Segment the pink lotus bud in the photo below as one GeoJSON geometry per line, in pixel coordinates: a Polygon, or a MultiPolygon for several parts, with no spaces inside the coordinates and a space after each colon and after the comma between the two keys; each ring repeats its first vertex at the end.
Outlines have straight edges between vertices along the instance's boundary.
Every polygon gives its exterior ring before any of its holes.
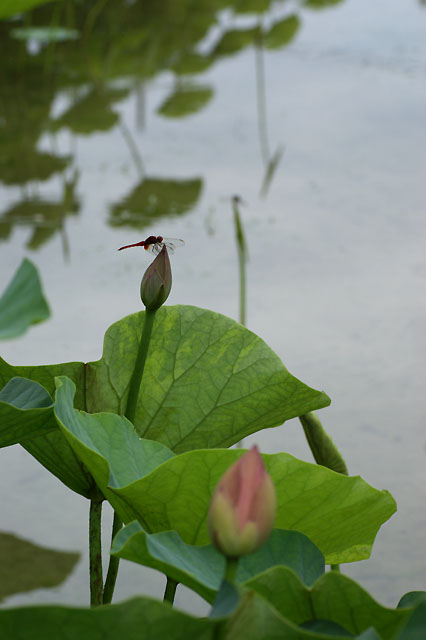
{"type": "Polygon", "coordinates": [[[147,309],[151,311],[157,310],[168,299],[172,284],[172,276],[170,263],[167,250],[164,245],[160,252],[147,269],[142,279],[141,286],[141,298],[147,309]]]}
{"type": "Polygon", "coordinates": [[[264,543],[271,533],[275,519],[276,507],[276,497],[275,490],[272,480],[265,467],[256,444],[226,471],[217,485],[211,500],[208,517],[208,525],[210,536],[215,546],[224,554],[229,557],[235,557],[254,552],[264,543]]]}

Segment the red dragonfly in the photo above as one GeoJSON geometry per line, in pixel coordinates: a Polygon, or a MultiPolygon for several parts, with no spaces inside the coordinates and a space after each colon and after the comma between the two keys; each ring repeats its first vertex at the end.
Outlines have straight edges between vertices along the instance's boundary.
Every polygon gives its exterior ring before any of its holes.
{"type": "Polygon", "coordinates": [[[156,236],[150,235],[145,240],[132,244],[123,246],[118,249],[120,251],[127,248],[142,246],[145,250],[149,250],[155,254],[159,254],[164,246],[166,247],[169,252],[173,253],[175,249],[185,244],[183,240],[179,239],[171,238],[165,238],[161,236],[156,236]]]}

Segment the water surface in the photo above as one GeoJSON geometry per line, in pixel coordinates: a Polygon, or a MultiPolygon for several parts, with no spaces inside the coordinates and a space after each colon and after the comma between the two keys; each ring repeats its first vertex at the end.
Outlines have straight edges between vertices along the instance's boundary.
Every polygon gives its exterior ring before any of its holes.
{"type": "MultiPolygon", "coordinates": [[[[424,336],[426,261],[424,249],[426,136],[426,8],[412,0],[346,0],[319,12],[288,3],[275,3],[264,13],[236,14],[228,2],[200,3],[199,14],[184,12],[185,3],[169,2],[161,13],[140,3],[108,14],[68,15],[63,24],[78,27],[79,39],[47,46],[10,37],[11,24],[1,24],[1,39],[8,53],[0,61],[2,78],[0,101],[0,269],[2,289],[25,254],[38,265],[53,317],[18,340],[1,343],[3,357],[14,365],[99,359],[105,329],[120,317],[140,309],[139,282],[149,258],[142,250],[117,253],[116,248],[152,233],[183,238],[187,245],[173,256],[174,283],[169,304],[194,304],[238,318],[238,276],[230,197],[238,193],[247,204],[242,210],[249,242],[247,325],[276,351],[293,374],[330,395],[333,405],[321,412],[323,422],[347,460],[349,469],[376,487],[389,489],[398,502],[398,512],[380,531],[370,560],[343,567],[384,604],[395,605],[405,591],[425,588],[426,454],[424,387],[425,340],[424,336]],[[264,34],[289,15],[297,16],[299,27],[290,43],[262,50],[252,44],[260,24],[264,34]],[[261,192],[268,166],[281,154],[265,196],[261,192]]],[[[34,602],[87,603],[87,502],[68,491],[20,447],[0,450],[1,528],[41,545],[83,554],[79,565],[62,587],[8,597],[6,605],[34,602]]],[[[303,459],[312,460],[297,420],[250,437],[265,452],[287,451],[303,459]]],[[[140,593],[162,596],[163,580],[159,574],[122,562],[116,599],[140,593]]],[[[177,603],[196,612],[206,610],[201,601],[181,591],[177,603]]],[[[51,9],[34,12],[33,24],[50,24],[51,9]]]]}

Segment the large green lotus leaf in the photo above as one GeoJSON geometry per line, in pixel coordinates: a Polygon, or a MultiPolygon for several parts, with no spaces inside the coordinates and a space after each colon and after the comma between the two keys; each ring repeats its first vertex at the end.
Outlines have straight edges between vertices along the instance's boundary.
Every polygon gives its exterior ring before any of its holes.
{"type": "Polygon", "coordinates": [[[48,638],[66,640],[116,640],[120,638],[127,640],[155,640],[159,639],[176,640],[212,640],[215,623],[206,618],[196,618],[172,608],[167,604],[148,598],[139,597],[119,604],[108,605],[95,608],[76,608],[50,605],[4,609],[0,610],[0,636],[2,640],[44,640],[48,638]]]}
{"type": "Polygon", "coordinates": [[[180,87],[165,99],[165,100],[158,108],[156,112],[165,117],[172,118],[180,118],[198,112],[210,101],[213,96],[213,89],[205,86],[180,87]]]}
{"type": "Polygon", "coordinates": [[[70,489],[83,496],[89,499],[93,496],[93,492],[96,488],[95,483],[91,475],[65,439],[59,429],[24,441],[21,446],[70,489]]]}
{"type": "MultiPolygon", "coordinates": [[[[300,461],[284,453],[263,456],[276,487],[278,499],[276,527],[300,531],[309,537],[322,552],[329,564],[360,560],[369,557],[374,539],[379,528],[396,510],[395,502],[388,492],[374,489],[358,477],[347,477],[316,465],[300,461]]],[[[111,488],[133,508],[139,520],[152,532],[176,529],[186,543],[202,545],[209,542],[206,522],[210,498],[218,481],[226,469],[241,455],[242,451],[219,450],[196,450],[172,458],[148,475],[127,487],[111,488]]]]}
{"type": "Polygon", "coordinates": [[[38,383],[53,397],[56,389],[55,376],[66,376],[72,380],[76,386],[76,393],[74,403],[77,408],[85,409],[85,365],[80,362],[74,362],[58,364],[35,366],[12,366],[0,357],[0,389],[4,387],[12,378],[17,377],[25,378],[38,383]]]}
{"type": "MultiPolygon", "coordinates": [[[[26,396],[26,409],[22,410],[10,406],[11,389],[15,388],[15,381],[10,388],[11,382],[16,375],[29,378],[25,383],[32,386],[33,392],[38,382],[45,390],[45,398],[55,390],[55,376],[62,374],[67,375],[77,383],[77,389],[75,405],[85,407],[84,386],[84,363],[69,363],[29,367],[13,367],[0,358],[0,387],[4,386],[0,394],[9,399],[4,403],[0,402],[0,418],[1,424],[0,435],[0,441],[3,446],[17,442],[17,435],[22,446],[46,468],[72,490],[84,496],[90,498],[94,485],[93,480],[58,428],[54,417],[52,408],[38,409],[36,394],[31,397],[35,407],[30,407],[30,396],[26,396]],[[16,430],[15,435],[11,432],[12,428],[16,430]],[[52,417],[55,421],[54,429],[52,417]]],[[[40,398],[43,395],[39,388],[40,398]]]]}
{"type": "Polygon", "coordinates": [[[0,339],[8,339],[16,337],[24,333],[30,325],[40,322],[46,319],[50,316],[50,311],[46,300],[42,291],[40,279],[36,268],[28,259],[24,258],[10,283],[0,299],[0,339]]]}
{"type": "Polygon", "coordinates": [[[311,630],[301,628],[289,619],[284,618],[269,602],[261,597],[255,592],[250,590],[245,592],[235,613],[225,622],[223,638],[227,640],[313,640],[347,640],[349,634],[323,633],[317,633],[311,630]]]}
{"type": "Polygon", "coordinates": [[[75,608],[60,606],[42,606],[24,607],[0,610],[0,637],[4,640],[46,640],[46,638],[62,638],[66,640],[116,640],[117,636],[130,640],[156,640],[160,638],[171,640],[212,640],[217,637],[217,624],[220,624],[220,637],[224,640],[235,640],[241,638],[247,640],[346,640],[347,635],[317,633],[297,626],[293,622],[282,617],[275,608],[253,591],[247,591],[243,596],[236,612],[229,618],[215,620],[207,618],[196,618],[172,608],[168,604],[144,597],[135,598],[119,604],[102,606],[95,608],[75,608]]]}
{"type": "MultiPolygon", "coordinates": [[[[330,401],[325,394],[311,389],[291,376],[279,359],[262,340],[237,323],[221,315],[192,307],[170,307],[158,311],[143,383],[143,390],[135,422],[141,436],[164,443],[176,451],[209,446],[230,445],[257,429],[278,425],[287,419],[326,405],[330,401]]],[[[14,376],[24,377],[39,383],[52,395],[55,387],[54,376],[67,375],[76,385],[75,406],[92,412],[105,411],[124,414],[129,381],[138,344],[144,313],[122,319],[107,331],[103,359],[88,365],[79,362],[31,367],[25,366],[13,367],[0,358],[0,386],[4,386],[14,376]]],[[[92,481],[60,432],[55,431],[26,440],[23,445],[42,464],[72,489],[86,496],[90,494],[92,481]]]]}
{"type": "Polygon", "coordinates": [[[278,22],[274,23],[270,29],[263,36],[262,42],[265,47],[269,49],[274,49],[282,47],[290,43],[297,33],[300,27],[300,18],[296,15],[292,15],[278,22]]]}
{"type": "Polygon", "coordinates": [[[56,587],[64,582],[75,566],[79,558],[79,553],[59,551],[41,547],[9,533],[0,532],[0,601],[14,594],[32,591],[36,589],[56,587]]]}
{"type": "Polygon", "coordinates": [[[54,416],[52,399],[45,389],[39,383],[22,378],[12,378],[0,391],[0,447],[9,446],[57,429],[57,424],[54,416]]]}
{"type": "MultiPolygon", "coordinates": [[[[130,423],[123,418],[110,414],[90,415],[72,408],[74,385],[64,377],[58,380],[55,411],[68,442],[96,480],[98,485],[125,521],[137,518],[149,533],[175,529],[187,544],[203,545],[209,543],[206,522],[210,499],[217,482],[228,467],[242,455],[242,450],[196,450],[172,457],[169,451],[158,443],[138,439],[130,423]],[[158,447],[159,455],[152,467],[144,461],[151,456],[143,454],[146,446],[150,452],[158,447]],[[123,511],[119,503],[128,505],[129,509],[123,511]],[[112,495],[120,499],[117,505],[112,495]]],[[[328,563],[356,561],[368,557],[377,531],[396,509],[395,502],[388,492],[374,489],[358,477],[344,476],[321,466],[300,461],[286,453],[264,455],[265,463],[275,483],[278,499],[276,527],[297,530],[308,536],[326,557],[328,563]]]]}
{"type": "Polygon", "coordinates": [[[298,624],[314,620],[328,620],[339,625],[354,635],[361,634],[372,626],[383,640],[388,640],[393,637],[412,611],[412,609],[392,609],[384,607],[375,601],[363,588],[350,578],[337,572],[327,572],[318,579],[311,589],[306,588],[291,570],[284,567],[275,567],[248,581],[247,586],[253,589],[275,607],[280,614],[298,624]]]}
{"type": "Polygon", "coordinates": [[[152,472],[161,463],[174,456],[173,452],[160,443],[139,438],[130,422],[124,417],[109,413],[90,414],[73,408],[75,386],[71,380],[65,377],[58,377],[55,410],[55,414],[68,443],[77,456],[89,470],[97,485],[105,494],[124,520],[135,517],[132,510],[115,495],[107,490],[108,485],[117,486],[125,486],[152,472]]]}
{"type": "MultiPolygon", "coordinates": [[[[134,521],[119,531],[114,540],[111,553],[120,557],[161,571],[178,582],[184,584],[198,593],[209,602],[213,601],[223,579],[225,567],[224,557],[212,545],[202,546],[195,546],[184,543],[177,532],[169,531],[149,535],[138,522],[134,521]]],[[[302,581],[310,586],[324,571],[324,558],[322,554],[308,538],[299,532],[275,529],[266,543],[256,552],[240,559],[236,576],[237,582],[244,582],[256,575],[275,565],[284,565],[292,568],[302,581]]]]}
{"type": "MultiPolygon", "coordinates": [[[[257,430],[280,425],[286,420],[330,404],[328,395],[308,387],[290,374],[276,354],[257,336],[238,323],[220,314],[190,306],[163,307],[157,312],[135,418],[135,428],[140,436],[161,442],[176,452],[206,447],[228,447],[257,430]]],[[[106,332],[102,360],[87,364],[86,384],[90,394],[87,398],[87,410],[92,413],[102,411],[124,414],[130,381],[144,320],[144,311],[126,317],[113,325],[106,332]]]]}
{"type": "Polygon", "coordinates": [[[403,595],[400,600],[397,606],[399,608],[412,607],[418,604],[422,601],[426,601],[426,591],[412,591],[403,595]]]}
{"type": "Polygon", "coordinates": [[[408,620],[405,622],[403,627],[394,640],[423,640],[426,636],[426,602],[423,597],[416,605],[413,610],[411,610],[408,620]]]}

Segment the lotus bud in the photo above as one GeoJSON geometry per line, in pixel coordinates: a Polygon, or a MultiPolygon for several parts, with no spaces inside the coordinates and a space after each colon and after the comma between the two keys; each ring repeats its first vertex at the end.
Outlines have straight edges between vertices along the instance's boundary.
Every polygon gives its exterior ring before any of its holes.
{"type": "Polygon", "coordinates": [[[264,543],[271,533],[274,523],[276,511],[276,497],[275,490],[272,480],[265,467],[256,445],[228,469],[222,477],[213,494],[210,505],[208,517],[208,527],[211,539],[217,549],[228,557],[236,557],[254,552],[264,543]]]}
{"type": "Polygon", "coordinates": [[[167,250],[164,245],[159,254],[147,269],[142,279],[141,286],[141,298],[147,310],[154,311],[164,304],[168,297],[172,286],[172,276],[170,263],[167,250]]]}

